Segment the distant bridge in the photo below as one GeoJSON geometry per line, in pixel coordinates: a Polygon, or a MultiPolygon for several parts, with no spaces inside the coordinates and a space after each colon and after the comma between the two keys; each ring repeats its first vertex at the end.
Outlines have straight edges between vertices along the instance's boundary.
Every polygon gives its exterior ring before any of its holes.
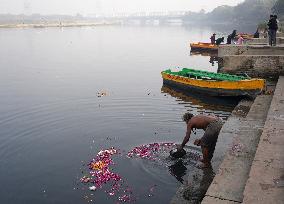
{"type": "Polygon", "coordinates": [[[119,13],[111,15],[106,15],[108,16],[102,15],[97,15],[93,17],[97,19],[114,20],[119,20],[125,22],[138,21],[142,23],[140,24],[145,24],[145,22],[147,22],[151,21],[151,22],[155,21],[159,21],[159,23],[165,23],[167,22],[180,20],[181,21],[183,17],[187,14],[187,11],[176,11],[172,12],[142,12],[130,14],[128,13],[119,13]]]}

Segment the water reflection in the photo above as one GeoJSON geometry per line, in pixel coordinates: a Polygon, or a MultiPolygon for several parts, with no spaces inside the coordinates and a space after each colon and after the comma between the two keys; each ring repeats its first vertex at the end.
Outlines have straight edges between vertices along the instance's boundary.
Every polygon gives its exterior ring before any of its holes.
{"type": "Polygon", "coordinates": [[[171,159],[170,165],[168,165],[169,170],[172,176],[174,176],[180,183],[185,184],[187,183],[183,181],[185,180],[187,181],[184,176],[187,174],[187,171],[194,171],[198,162],[201,157],[201,152],[200,148],[194,146],[188,145],[187,144],[184,148],[186,151],[186,156],[185,154],[182,158],[176,159],[172,157],[170,157],[171,159]]]}
{"type": "Polygon", "coordinates": [[[209,56],[212,57],[210,56],[214,57],[218,57],[218,52],[214,51],[190,51],[190,56],[196,56],[194,55],[201,56],[209,56]]]}
{"type": "Polygon", "coordinates": [[[212,168],[206,168],[204,169],[199,169],[198,171],[190,172],[188,176],[188,182],[183,192],[182,193],[183,198],[189,201],[188,203],[192,204],[196,204],[201,202],[203,199],[208,189],[214,178],[215,174],[212,168]]]}
{"type": "Polygon", "coordinates": [[[191,146],[187,146],[187,155],[181,159],[176,160],[172,165],[168,166],[170,172],[179,182],[183,184],[179,191],[178,190],[177,198],[181,198],[183,200],[187,200],[187,203],[194,204],[200,203],[203,199],[208,189],[214,178],[215,174],[212,168],[206,168],[204,169],[198,168],[198,162],[201,152],[195,147],[191,146]],[[198,156],[199,153],[199,158],[198,156]]]}
{"type": "Polygon", "coordinates": [[[183,183],[184,181],[183,177],[186,175],[186,171],[187,169],[183,161],[183,160],[179,159],[181,160],[179,160],[175,163],[174,164],[169,166],[169,170],[172,176],[173,175],[179,182],[183,183]]]}
{"type": "Polygon", "coordinates": [[[197,110],[198,113],[213,114],[217,115],[223,119],[227,119],[227,118],[230,114],[238,102],[238,100],[231,98],[224,98],[212,97],[201,94],[191,92],[178,89],[179,88],[169,87],[170,86],[164,84],[161,89],[161,92],[164,93],[168,94],[171,96],[176,98],[176,100],[179,104],[183,104],[190,111],[197,110]]]}
{"type": "Polygon", "coordinates": [[[190,56],[206,56],[210,57],[209,62],[212,66],[215,66],[216,63],[218,66],[220,58],[218,56],[218,52],[214,51],[191,51],[190,54],[190,56]]]}
{"type": "Polygon", "coordinates": [[[209,62],[210,62],[212,66],[215,66],[215,62],[217,65],[219,61],[219,58],[214,56],[210,56],[210,58],[209,62]]]}

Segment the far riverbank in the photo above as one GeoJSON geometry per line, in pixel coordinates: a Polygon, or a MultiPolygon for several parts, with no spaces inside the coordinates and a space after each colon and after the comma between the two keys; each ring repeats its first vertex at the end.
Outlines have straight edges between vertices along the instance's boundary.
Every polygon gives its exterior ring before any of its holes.
{"type": "Polygon", "coordinates": [[[113,21],[111,22],[60,22],[36,23],[16,23],[4,24],[0,24],[0,28],[37,28],[54,27],[73,27],[92,26],[96,26],[107,25],[111,25],[120,24],[120,22],[118,21],[113,21]]]}

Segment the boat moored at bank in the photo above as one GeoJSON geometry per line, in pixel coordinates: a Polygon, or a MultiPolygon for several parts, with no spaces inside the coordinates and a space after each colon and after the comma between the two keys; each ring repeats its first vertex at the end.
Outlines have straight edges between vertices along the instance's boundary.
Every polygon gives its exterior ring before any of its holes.
{"type": "Polygon", "coordinates": [[[186,91],[190,91],[202,93],[207,94],[213,96],[249,96],[253,97],[261,93],[265,88],[265,79],[252,78],[244,76],[240,76],[227,74],[218,73],[196,70],[192,69],[184,68],[180,71],[172,71],[169,69],[161,72],[163,83],[169,85],[178,87],[186,91]]]}

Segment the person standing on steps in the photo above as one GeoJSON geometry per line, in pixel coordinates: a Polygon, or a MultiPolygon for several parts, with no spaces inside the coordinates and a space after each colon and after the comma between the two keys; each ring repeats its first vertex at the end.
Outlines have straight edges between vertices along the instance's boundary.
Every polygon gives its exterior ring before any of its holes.
{"type": "Polygon", "coordinates": [[[277,16],[271,15],[270,14],[270,19],[267,25],[268,27],[269,44],[271,46],[276,46],[276,34],[278,29],[277,16]]]}

